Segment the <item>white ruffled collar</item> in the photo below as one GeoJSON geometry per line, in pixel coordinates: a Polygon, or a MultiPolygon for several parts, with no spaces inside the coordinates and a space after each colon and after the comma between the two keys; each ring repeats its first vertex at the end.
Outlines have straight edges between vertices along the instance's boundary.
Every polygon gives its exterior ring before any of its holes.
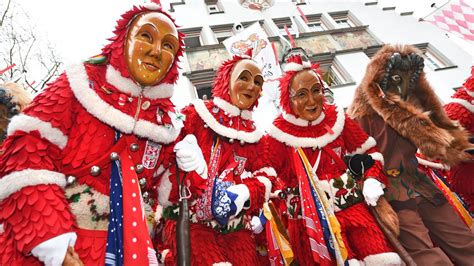
{"type": "Polygon", "coordinates": [[[469,96],[474,97],[474,91],[471,91],[465,88],[464,88],[466,92],[469,96]]]}
{"type": "MultiPolygon", "coordinates": [[[[318,137],[300,137],[292,135],[284,131],[272,124],[269,130],[268,129],[268,134],[275,139],[289,146],[297,148],[299,147],[304,148],[320,148],[324,147],[328,144],[335,140],[342,132],[344,128],[345,122],[345,114],[343,108],[337,106],[336,111],[336,120],[334,124],[331,129],[332,132],[327,132],[323,135],[318,137]]],[[[324,119],[323,117],[319,123],[324,119]]],[[[285,119],[285,121],[291,122],[285,119]]],[[[308,121],[306,121],[306,127],[308,121]]]]}
{"type": "Polygon", "coordinates": [[[232,116],[241,116],[242,119],[248,120],[252,120],[252,112],[248,110],[241,110],[236,106],[228,102],[223,99],[218,97],[214,97],[213,99],[213,103],[229,115],[232,116]]]}
{"type": "MultiPolygon", "coordinates": [[[[148,138],[159,143],[169,144],[175,140],[179,134],[181,129],[182,123],[174,123],[171,125],[157,125],[156,123],[142,119],[135,120],[135,118],[117,109],[113,106],[103,100],[89,85],[89,77],[83,64],[73,65],[67,67],[66,72],[71,89],[78,102],[93,116],[105,123],[119,130],[124,133],[132,133],[142,137],[148,138]]],[[[176,117],[176,113],[168,112],[171,118],[176,117]]]]}
{"type": "Polygon", "coordinates": [[[294,125],[300,126],[303,127],[312,126],[320,124],[324,119],[325,117],[325,113],[323,112],[321,112],[320,116],[315,120],[311,121],[305,120],[297,117],[291,114],[284,112],[282,112],[282,116],[284,120],[294,125]]]}
{"type": "MultiPolygon", "coordinates": [[[[234,129],[234,128],[227,127],[218,122],[215,117],[211,114],[204,101],[198,99],[191,102],[192,105],[194,106],[197,113],[201,118],[207,126],[220,135],[230,139],[240,140],[242,144],[246,142],[249,143],[255,143],[259,141],[263,135],[262,133],[255,128],[253,132],[248,132],[234,129]]],[[[219,106],[216,102],[214,97],[213,103],[218,107],[228,113],[228,115],[237,116],[239,115],[235,111],[230,108],[222,108],[223,105],[219,106]]],[[[249,120],[253,122],[251,119],[251,112],[250,114],[250,118],[243,118],[243,112],[240,114],[241,118],[244,119],[249,120]]],[[[221,99],[224,102],[231,105],[227,102],[221,99]]],[[[219,102],[219,100],[216,101],[219,102]]]]}
{"type": "Polygon", "coordinates": [[[131,79],[123,77],[118,70],[115,69],[112,65],[108,65],[106,72],[106,78],[107,82],[114,86],[120,91],[128,94],[135,97],[139,97],[143,89],[143,96],[151,100],[169,98],[173,96],[174,88],[174,84],[165,83],[154,86],[141,86],[136,83],[131,79]]]}

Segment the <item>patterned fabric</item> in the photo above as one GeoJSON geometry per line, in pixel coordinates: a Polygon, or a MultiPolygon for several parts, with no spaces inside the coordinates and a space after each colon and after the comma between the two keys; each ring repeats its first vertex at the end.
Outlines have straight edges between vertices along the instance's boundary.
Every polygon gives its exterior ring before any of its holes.
{"type": "Polygon", "coordinates": [[[310,239],[310,243],[313,260],[320,265],[333,265],[331,254],[334,254],[332,240],[327,239],[327,243],[325,237],[327,236],[328,228],[327,222],[324,216],[324,212],[320,214],[322,207],[318,198],[315,194],[314,188],[311,187],[310,181],[311,175],[309,175],[299,154],[297,149],[294,150],[294,158],[295,168],[298,174],[299,188],[302,198],[301,203],[302,211],[302,215],[305,222],[307,233],[310,239]]]}
{"type": "Polygon", "coordinates": [[[213,190],[212,211],[214,218],[221,225],[226,225],[228,221],[230,216],[236,212],[236,207],[233,203],[237,197],[237,195],[233,193],[226,191],[226,189],[234,184],[232,182],[228,182],[222,181],[218,179],[215,179],[213,190]]]}
{"type": "Polygon", "coordinates": [[[432,20],[427,20],[436,26],[444,30],[458,35],[465,40],[473,42],[474,40],[474,10],[469,4],[462,0],[457,1],[451,1],[451,3],[445,6],[439,13],[434,15],[432,20]]]}
{"type": "MultiPolygon", "coordinates": [[[[149,235],[145,218],[145,214],[143,198],[140,189],[137,175],[127,149],[123,149],[119,155],[120,160],[117,160],[112,163],[112,172],[110,188],[110,219],[107,242],[105,265],[158,265],[156,254],[149,235]],[[128,228],[128,230],[123,230],[123,228],[128,228]]],[[[115,139],[119,138],[118,132],[115,139]]],[[[119,141],[126,141],[124,138],[119,141]]]]}
{"type": "Polygon", "coordinates": [[[212,215],[213,215],[211,206],[212,206],[213,189],[208,189],[214,186],[214,178],[217,176],[218,166],[220,162],[221,154],[221,146],[219,142],[219,137],[214,143],[213,142],[211,153],[210,161],[208,166],[209,170],[208,177],[206,181],[206,188],[207,188],[200,198],[197,199],[197,203],[196,218],[200,221],[204,221],[212,219],[212,215]]]}
{"type": "Polygon", "coordinates": [[[106,254],[105,265],[109,265],[113,266],[118,265],[123,265],[123,220],[122,197],[122,177],[120,171],[120,163],[117,159],[112,165],[112,173],[110,187],[110,211],[108,231],[106,254]]]}

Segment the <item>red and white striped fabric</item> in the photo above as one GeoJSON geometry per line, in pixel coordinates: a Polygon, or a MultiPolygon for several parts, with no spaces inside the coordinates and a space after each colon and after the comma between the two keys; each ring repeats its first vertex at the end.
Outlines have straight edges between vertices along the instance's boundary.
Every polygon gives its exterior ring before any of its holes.
{"type": "Polygon", "coordinates": [[[444,30],[458,35],[462,38],[469,41],[474,42],[474,11],[472,3],[464,0],[457,1],[453,1],[440,10],[439,12],[435,13],[432,19],[425,20],[429,22],[444,30]]]}

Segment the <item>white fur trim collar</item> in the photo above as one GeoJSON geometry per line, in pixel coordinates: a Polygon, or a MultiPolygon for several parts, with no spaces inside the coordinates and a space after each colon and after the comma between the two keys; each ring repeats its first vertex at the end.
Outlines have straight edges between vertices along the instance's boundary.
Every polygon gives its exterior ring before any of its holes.
{"type": "Polygon", "coordinates": [[[465,89],[467,94],[472,97],[474,97],[474,91],[471,91],[467,89],[465,89]]]}
{"type": "Polygon", "coordinates": [[[289,62],[291,63],[286,64],[284,68],[284,72],[295,71],[300,71],[304,69],[308,69],[311,68],[311,64],[308,62],[303,62],[303,64],[298,64],[293,62],[289,62]]]}
{"type": "Polygon", "coordinates": [[[225,112],[231,116],[240,116],[244,119],[247,120],[251,120],[252,118],[252,112],[247,110],[241,110],[236,106],[218,97],[214,97],[213,102],[213,103],[225,112]]]}
{"type": "Polygon", "coordinates": [[[47,170],[41,170],[27,169],[19,171],[13,172],[5,176],[0,179],[0,187],[2,188],[0,191],[0,202],[12,194],[20,190],[25,187],[30,186],[34,186],[44,184],[55,184],[61,187],[65,187],[66,183],[66,179],[64,174],[47,170]]]}
{"type": "Polygon", "coordinates": [[[456,103],[461,105],[467,109],[472,113],[474,113],[474,105],[473,103],[463,99],[453,98],[447,103],[456,103]]]}
{"type": "Polygon", "coordinates": [[[123,77],[118,70],[115,69],[112,65],[108,65],[106,72],[106,81],[115,87],[120,91],[128,94],[135,97],[139,97],[143,89],[143,96],[151,100],[156,99],[161,99],[173,97],[174,85],[165,83],[154,86],[141,86],[136,83],[132,80],[128,78],[123,77]]]}
{"type": "Polygon", "coordinates": [[[325,112],[321,112],[320,116],[315,120],[311,121],[306,120],[299,118],[298,118],[295,116],[294,115],[283,112],[282,111],[282,115],[283,119],[292,124],[295,125],[303,127],[312,126],[316,125],[320,123],[324,120],[325,116],[325,112]]]}
{"type": "Polygon", "coordinates": [[[431,162],[431,161],[417,157],[416,157],[419,164],[429,167],[442,170],[448,170],[451,168],[448,166],[444,165],[440,163],[431,162]]]}
{"type": "Polygon", "coordinates": [[[196,111],[203,121],[214,131],[220,135],[226,137],[230,139],[234,139],[249,143],[255,143],[259,141],[263,135],[257,129],[251,132],[247,132],[238,130],[224,126],[217,121],[214,116],[210,113],[205,104],[202,100],[198,99],[191,102],[191,103],[195,108],[196,111]]]}
{"type": "Polygon", "coordinates": [[[12,135],[15,131],[20,130],[28,133],[35,130],[39,131],[42,138],[46,139],[53,144],[57,145],[59,148],[64,149],[68,141],[68,137],[62,133],[59,129],[53,127],[51,123],[43,121],[35,117],[23,114],[20,114],[13,117],[8,127],[7,135],[12,135]]]}
{"type": "Polygon", "coordinates": [[[68,67],[66,73],[72,90],[75,96],[80,103],[89,113],[103,122],[119,130],[123,133],[133,133],[141,137],[148,138],[156,142],[167,144],[172,142],[176,139],[180,132],[180,130],[168,125],[159,125],[151,123],[150,121],[142,120],[135,121],[135,119],[127,114],[120,111],[107,103],[98,96],[93,89],[89,87],[88,79],[89,79],[83,64],[68,67]]]}
{"type": "Polygon", "coordinates": [[[292,147],[311,148],[321,148],[325,146],[335,140],[341,133],[344,127],[345,121],[345,115],[343,110],[341,107],[337,107],[336,111],[337,113],[337,117],[335,123],[332,128],[334,134],[327,133],[319,137],[314,138],[308,137],[297,137],[289,134],[276,127],[275,125],[271,125],[268,134],[275,139],[292,147]]]}
{"type": "Polygon", "coordinates": [[[144,3],[142,6],[150,10],[158,10],[162,9],[162,8],[161,4],[153,3],[144,3]]]}
{"type": "Polygon", "coordinates": [[[358,154],[363,154],[369,149],[376,146],[376,142],[375,139],[369,136],[363,144],[355,150],[353,151],[349,151],[350,156],[351,155],[358,154]]]}

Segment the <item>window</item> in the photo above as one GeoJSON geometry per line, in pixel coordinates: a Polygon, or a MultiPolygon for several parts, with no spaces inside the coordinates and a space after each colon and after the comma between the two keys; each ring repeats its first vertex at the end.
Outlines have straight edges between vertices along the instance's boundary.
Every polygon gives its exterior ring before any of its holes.
{"type": "Polygon", "coordinates": [[[423,51],[423,54],[425,66],[427,66],[431,69],[435,71],[450,68],[457,67],[439,51],[436,48],[429,44],[422,44],[420,45],[415,45],[423,51]]]}
{"type": "Polygon", "coordinates": [[[200,27],[195,28],[181,29],[179,30],[186,35],[185,39],[184,40],[186,48],[200,47],[202,44],[201,34],[202,28],[200,27]]]}
{"type": "Polygon", "coordinates": [[[292,2],[296,3],[298,5],[305,5],[306,4],[306,0],[292,0],[292,2]]]}
{"type": "Polygon", "coordinates": [[[335,58],[334,60],[330,65],[326,66],[322,66],[323,78],[324,81],[331,87],[338,86],[347,85],[350,83],[354,83],[350,77],[349,75],[338,62],[335,58]]]}
{"type": "Polygon", "coordinates": [[[344,84],[342,77],[342,76],[338,70],[331,66],[327,72],[323,75],[323,77],[326,83],[330,86],[340,85],[344,84]]]}
{"type": "Polygon", "coordinates": [[[324,31],[328,29],[324,24],[321,19],[321,14],[317,14],[315,15],[310,15],[306,16],[307,20],[308,20],[307,25],[309,27],[310,31],[315,32],[320,31],[324,31]]]}
{"type": "Polygon", "coordinates": [[[330,15],[334,20],[337,25],[341,28],[348,28],[357,26],[361,24],[352,14],[347,11],[342,11],[344,12],[330,13],[330,15]]]}
{"type": "Polygon", "coordinates": [[[279,29],[279,33],[283,36],[286,36],[287,34],[286,30],[285,29],[285,25],[287,26],[289,33],[293,35],[298,33],[296,31],[298,30],[296,25],[295,24],[293,28],[292,26],[293,24],[290,18],[288,17],[284,18],[277,18],[273,19],[273,20],[275,24],[278,28],[279,29]]]}
{"type": "Polygon", "coordinates": [[[221,25],[211,26],[211,29],[214,33],[215,37],[219,43],[221,43],[226,39],[232,36],[232,30],[233,24],[223,24],[225,25],[221,25]]]}
{"type": "Polygon", "coordinates": [[[334,21],[337,23],[335,24],[337,24],[342,27],[349,28],[349,27],[353,27],[353,26],[348,19],[338,19],[334,21]]]}
{"type": "Polygon", "coordinates": [[[212,93],[212,89],[210,85],[206,86],[204,86],[196,88],[197,90],[197,94],[199,99],[206,100],[207,100],[211,99],[212,93]]]}
{"type": "Polygon", "coordinates": [[[444,63],[439,59],[437,58],[435,54],[434,54],[430,51],[426,51],[424,55],[426,65],[432,69],[432,70],[436,70],[436,69],[445,67],[444,63]]]}
{"type": "Polygon", "coordinates": [[[212,3],[207,4],[207,8],[210,15],[215,14],[219,14],[224,13],[224,11],[220,4],[216,1],[212,1],[212,3]]]}

